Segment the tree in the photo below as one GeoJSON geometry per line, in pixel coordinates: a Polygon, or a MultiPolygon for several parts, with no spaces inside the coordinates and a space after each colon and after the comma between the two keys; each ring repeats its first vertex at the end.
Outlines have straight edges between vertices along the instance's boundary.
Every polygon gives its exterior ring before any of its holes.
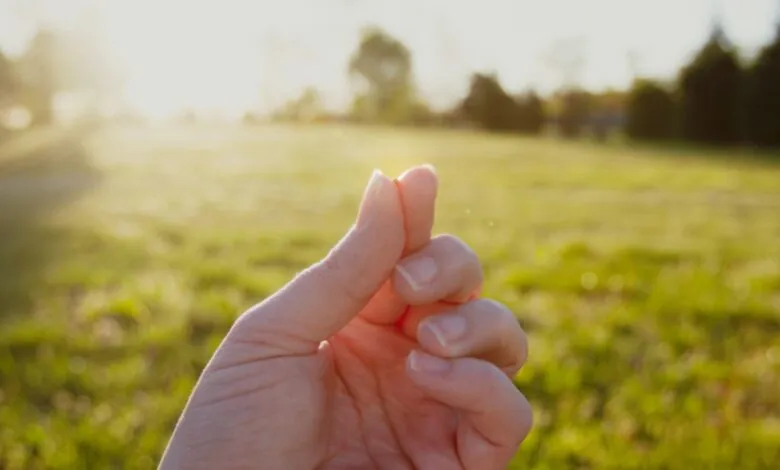
{"type": "Polygon", "coordinates": [[[589,115],[588,120],[594,137],[600,141],[605,141],[615,130],[625,128],[626,109],[628,94],[626,91],[609,88],[589,95],[589,115]]]}
{"type": "Polygon", "coordinates": [[[694,142],[713,144],[726,144],[738,142],[740,135],[740,91],[742,79],[742,71],[735,53],[729,45],[721,29],[716,27],[711,37],[689,65],[682,70],[679,82],[679,89],[681,96],[681,115],[683,137],[694,142]]]}
{"type": "Polygon", "coordinates": [[[119,93],[122,80],[120,66],[105,43],[103,27],[97,8],[93,6],[84,10],[76,19],[76,26],[66,31],[57,31],[57,52],[55,65],[57,77],[56,91],[66,91],[78,93],[89,102],[93,112],[97,112],[101,104],[110,104],[119,93]]]}
{"type": "Polygon", "coordinates": [[[545,123],[545,119],[544,103],[537,93],[530,91],[516,100],[518,104],[519,118],[518,126],[521,132],[531,134],[540,134],[544,127],[545,123]]]}
{"type": "Polygon", "coordinates": [[[17,91],[17,86],[12,63],[0,50],[0,141],[2,141],[6,130],[3,124],[4,111],[15,101],[15,95],[17,91]]]}
{"type": "Polygon", "coordinates": [[[65,30],[59,29],[40,29],[29,43],[18,64],[21,86],[22,103],[33,114],[33,124],[46,125],[54,120],[54,100],[57,93],[66,91],[80,94],[92,107],[92,111],[96,112],[102,103],[109,104],[109,100],[115,97],[121,83],[119,69],[102,40],[99,18],[94,10],[87,10],[78,19],[77,27],[65,30]]]}
{"type": "Polygon", "coordinates": [[[410,123],[416,126],[431,126],[441,124],[441,116],[432,110],[430,108],[425,102],[418,100],[413,103],[410,116],[410,123]]]}
{"type": "Polygon", "coordinates": [[[281,121],[310,122],[319,118],[323,113],[321,101],[319,93],[315,88],[310,87],[305,89],[298,98],[288,101],[282,109],[275,113],[274,118],[281,121]]]}
{"type": "Polygon", "coordinates": [[[573,89],[563,93],[561,101],[561,109],[558,118],[559,131],[562,136],[568,138],[574,138],[580,136],[584,129],[587,127],[591,112],[591,97],[585,90],[573,89]]]}
{"type": "Polygon", "coordinates": [[[12,99],[17,87],[16,79],[14,73],[12,62],[0,51],[0,113],[4,107],[7,106],[12,99]]]}
{"type": "Polygon", "coordinates": [[[532,134],[538,134],[543,128],[545,119],[543,102],[535,92],[529,92],[516,98],[513,97],[504,90],[496,76],[491,74],[473,74],[468,94],[462,101],[455,115],[462,115],[469,121],[486,130],[507,132],[511,131],[532,134]]]}
{"type": "Polygon", "coordinates": [[[749,140],[758,146],[780,147],[780,23],[776,35],[772,43],[763,48],[749,72],[748,83],[747,116],[748,125],[747,132],[749,140]]]}
{"type": "Polygon", "coordinates": [[[671,138],[675,129],[676,109],[672,95],[667,89],[657,82],[646,80],[635,80],[628,96],[626,132],[631,139],[642,140],[661,140],[671,138]]]}
{"type": "Polygon", "coordinates": [[[559,132],[564,137],[571,138],[579,135],[590,116],[590,96],[580,88],[581,76],[584,68],[586,55],[586,42],[581,37],[571,37],[556,41],[542,59],[560,82],[559,91],[553,101],[553,107],[557,108],[555,114],[559,132]]]}
{"type": "Polygon", "coordinates": [[[43,125],[50,124],[54,119],[53,102],[59,80],[58,68],[55,63],[57,56],[56,46],[57,42],[54,33],[42,29],[32,40],[26,52],[20,62],[25,91],[23,101],[33,116],[32,125],[43,125]]]}
{"type": "Polygon", "coordinates": [[[502,88],[495,75],[475,74],[472,77],[469,91],[461,106],[464,114],[468,119],[484,129],[494,131],[509,131],[518,130],[519,107],[516,101],[502,88]]]}
{"type": "Polygon", "coordinates": [[[415,99],[412,82],[411,54],[404,44],[377,28],[371,28],[364,32],[358,49],[353,55],[349,64],[349,75],[361,79],[364,90],[356,96],[353,111],[359,119],[391,123],[399,123],[408,121],[414,109],[415,99]]]}

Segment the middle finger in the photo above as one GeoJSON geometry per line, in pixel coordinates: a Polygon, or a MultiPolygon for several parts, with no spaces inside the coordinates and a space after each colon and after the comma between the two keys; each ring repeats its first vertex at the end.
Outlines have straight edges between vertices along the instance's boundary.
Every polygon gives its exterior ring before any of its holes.
{"type": "Polygon", "coordinates": [[[478,258],[471,248],[458,238],[451,235],[439,235],[432,239],[425,247],[414,254],[403,259],[397,265],[392,280],[394,289],[403,300],[412,306],[426,305],[441,301],[461,303],[473,297],[480,288],[483,280],[482,268],[478,258]]]}

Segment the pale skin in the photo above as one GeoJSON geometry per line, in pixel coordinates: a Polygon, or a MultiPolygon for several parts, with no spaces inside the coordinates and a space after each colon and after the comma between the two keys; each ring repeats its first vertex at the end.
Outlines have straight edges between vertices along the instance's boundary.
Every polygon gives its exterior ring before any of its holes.
{"type": "Polygon", "coordinates": [[[505,468],[532,426],[531,407],[511,381],[527,358],[527,339],[511,311],[496,301],[478,298],[483,275],[476,255],[465,243],[450,235],[431,237],[438,177],[429,166],[412,168],[394,181],[377,172],[370,179],[354,226],[329,254],[272,296],[240,316],[204,370],[182,414],[160,464],[160,469],[437,469],[489,470],[505,468]]]}

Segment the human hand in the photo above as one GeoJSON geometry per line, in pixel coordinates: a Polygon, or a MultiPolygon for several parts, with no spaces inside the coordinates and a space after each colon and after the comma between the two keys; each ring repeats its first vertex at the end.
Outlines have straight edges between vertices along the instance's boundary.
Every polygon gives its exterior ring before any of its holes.
{"type": "Polygon", "coordinates": [[[485,470],[505,468],[531,427],[531,407],[510,381],[527,358],[527,339],[510,310],[496,302],[477,298],[483,275],[476,255],[459,239],[447,235],[431,238],[437,182],[436,175],[427,167],[417,167],[407,172],[395,182],[376,172],[366,190],[355,225],[323,260],[315,264],[271,297],[241,315],[207,365],[186,406],[160,464],[160,469],[366,469],[443,469],[485,470]]]}

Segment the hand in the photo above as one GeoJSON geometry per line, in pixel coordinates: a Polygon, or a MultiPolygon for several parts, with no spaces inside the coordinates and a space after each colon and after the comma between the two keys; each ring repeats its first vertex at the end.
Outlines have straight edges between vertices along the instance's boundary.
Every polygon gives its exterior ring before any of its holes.
{"type": "Polygon", "coordinates": [[[477,257],[462,241],[448,235],[431,238],[437,177],[427,166],[409,170],[395,182],[377,172],[371,177],[355,225],[330,253],[269,298],[240,316],[206,367],[180,419],[161,463],[162,469],[367,469],[451,469],[484,470],[505,468],[531,427],[530,405],[511,382],[527,356],[526,338],[510,310],[496,302],[477,298],[483,276],[477,257]]]}

